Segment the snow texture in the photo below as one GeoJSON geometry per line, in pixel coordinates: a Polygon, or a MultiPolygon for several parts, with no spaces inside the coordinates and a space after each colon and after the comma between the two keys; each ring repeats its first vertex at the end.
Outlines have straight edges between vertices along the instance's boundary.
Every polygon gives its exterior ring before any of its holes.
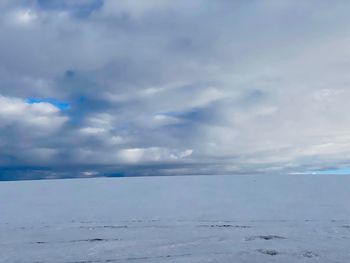
{"type": "Polygon", "coordinates": [[[227,263],[240,262],[252,263],[277,262],[318,262],[331,263],[350,262],[350,176],[308,175],[273,175],[269,176],[221,176],[110,178],[10,182],[0,182],[0,263],[92,263],[127,262],[143,263],[172,262],[180,263],[213,262],[227,263]]]}

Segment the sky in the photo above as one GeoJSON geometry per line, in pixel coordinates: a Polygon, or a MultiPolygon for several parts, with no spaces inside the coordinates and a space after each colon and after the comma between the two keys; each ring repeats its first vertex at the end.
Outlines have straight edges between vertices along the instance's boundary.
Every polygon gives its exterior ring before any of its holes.
{"type": "Polygon", "coordinates": [[[348,171],[350,156],[350,2],[321,0],[300,1],[290,0],[176,0],[0,0],[0,180],[109,176],[197,175],[289,173],[348,171]]]}

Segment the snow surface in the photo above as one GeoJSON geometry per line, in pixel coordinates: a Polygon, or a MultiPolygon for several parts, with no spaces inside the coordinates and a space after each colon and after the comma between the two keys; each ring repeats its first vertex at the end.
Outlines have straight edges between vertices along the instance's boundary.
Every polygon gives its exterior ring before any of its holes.
{"type": "Polygon", "coordinates": [[[228,263],[245,262],[249,263],[280,262],[350,262],[350,176],[338,175],[279,175],[261,176],[203,176],[179,177],[110,178],[8,182],[0,182],[0,262],[57,263],[158,262],[217,262],[228,263]]]}

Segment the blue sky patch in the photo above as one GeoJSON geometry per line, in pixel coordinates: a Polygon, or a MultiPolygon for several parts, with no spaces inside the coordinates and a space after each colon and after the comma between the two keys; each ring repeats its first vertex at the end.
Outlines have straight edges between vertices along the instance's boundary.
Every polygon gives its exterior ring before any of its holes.
{"type": "Polygon", "coordinates": [[[61,110],[66,110],[70,108],[70,104],[67,102],[60,101],[52,98],[28,98],[26,101],[26,103],[30,104],[41,103],[49,103],[56,107],[57,108],[61,110]]]}

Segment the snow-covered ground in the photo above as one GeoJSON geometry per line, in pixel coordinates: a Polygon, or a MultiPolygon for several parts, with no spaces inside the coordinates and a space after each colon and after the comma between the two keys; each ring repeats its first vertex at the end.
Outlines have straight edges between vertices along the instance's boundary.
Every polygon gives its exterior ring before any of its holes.
{"type": "Polygon", "coordinates": [[[305,262],[350,262],[350,176],[308,175],[261,175],[259,176],[214,176],[82,179],[9,182],[0,182],[0,262],[21,263],[96,263],[119,262],[218,262],[222,263],[305,262]]]}

